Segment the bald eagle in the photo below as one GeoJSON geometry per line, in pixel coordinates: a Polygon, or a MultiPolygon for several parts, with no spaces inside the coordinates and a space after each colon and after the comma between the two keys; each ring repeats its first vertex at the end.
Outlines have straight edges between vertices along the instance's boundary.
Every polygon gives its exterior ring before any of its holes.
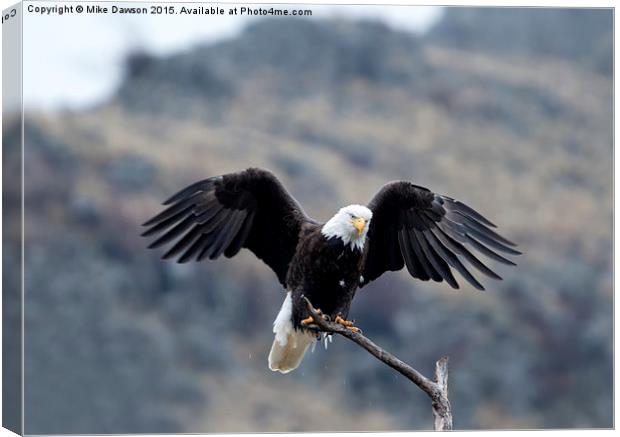
{"type": "Polygon", "coordinates": [[[160,235],[148,248],[156,248],[176,240],[162,258],[167,259],[178,257],[178,262],[235,256],[242,248],[247,248],[273,270],[286,293],[285,299],[273,325],[274,339],[268,359],[269,369],[286,373],[298,367],[307,349],[316,339],[316,335],[304,327],[312,322],[303,295],[326,317],[354,330],[358,329],[347,319],[352,300],[357,290],[389,271],[399,271],[405,266],[410,275],[423,281],[446,282],[455,289],[460,287],[452,272],[453,268],[476,289],[485,289],[463,264],[465,260],[489,278],[502,279],[471,253],[471,248],[498,262],[516,265],[496,251],[511,255],[519,255],[513,243],[492,230],[496,226],[472,208],[459,201],[405,181],[391,182],[382,187],[367,206],[351,205],[342,208],[324,224],[309,217],[276,177],[269,170],[250,168],[244,171],[201,180],[183,189],[164,202],[169,207],[145,223],[148,228],[142,236],[160,235]]]}

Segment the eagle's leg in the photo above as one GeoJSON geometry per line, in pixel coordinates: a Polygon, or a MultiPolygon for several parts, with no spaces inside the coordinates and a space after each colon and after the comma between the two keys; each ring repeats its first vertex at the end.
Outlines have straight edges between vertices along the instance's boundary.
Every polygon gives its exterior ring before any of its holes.
{"type": "MultiPolygon", "coordinates": [[[[312,315],[309,315],[308,317],[302,320],[301,320],[300,324],[303,326],[309,325],[314,323],[314,319],[312,315]]],[[[329,318],[327,315],[323,314],[321,310],[320,309],[316,309],[316,311],[320,317],[321,316],[324,320],[329,320],[329,318]]]]}
{"type": "Polygon", "coordinates": [[[358,333],[362,331],[358,328],[354,326],[354,322],[347,320],[343,318],[339,315],[337,315],[335,319],[335,322],[349,329],[354,332],[358,333]]]}
{"type": "Polygon", "coordinates": [[[305,326],[306,325],[312,324],[314,321],[313,317],[312,316],[308,316],[308,317],[302,320],[301,320],[300,324],[305,326]]]}

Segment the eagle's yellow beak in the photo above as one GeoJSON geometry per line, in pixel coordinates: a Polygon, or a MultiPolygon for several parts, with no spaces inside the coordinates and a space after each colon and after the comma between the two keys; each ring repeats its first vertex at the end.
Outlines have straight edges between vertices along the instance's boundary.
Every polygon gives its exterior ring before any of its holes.
{"type": "Polygon", "coordinates": [[[358,231],[358,235],[360,235],[362,234],[365,227],[365,220],[362,218],[355,218],[351,220],[351,221],[353,225],[357,230],[358,231]]]}

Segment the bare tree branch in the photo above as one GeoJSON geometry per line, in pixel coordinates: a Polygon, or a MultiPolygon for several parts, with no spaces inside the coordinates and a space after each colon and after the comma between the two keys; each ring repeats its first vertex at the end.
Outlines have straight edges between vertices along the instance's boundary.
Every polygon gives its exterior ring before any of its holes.
{"type": "Polygon", "coordinates": [[[444,357],[436,362],[435,375],[434,381],[426,377],[412,367],[378,346],[366,337],[340,324],[325,320],[312,305],[308,299],[304,297],[310,313],[314,319],[314,323],[305,327],[319,332],[335,333],[343,336],[354,342],[366,350],[378,359],[397,371],[414,383],[431,398],[435,430],[452,430],[452,416],[447,387],[448,379],[448,358],[444,357]]]}

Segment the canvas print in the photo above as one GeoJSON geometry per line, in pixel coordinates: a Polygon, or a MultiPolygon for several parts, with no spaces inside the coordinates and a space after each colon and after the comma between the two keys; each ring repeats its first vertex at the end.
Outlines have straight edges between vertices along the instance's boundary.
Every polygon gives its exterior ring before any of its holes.
{"type": "Polygon", "coordinates": [[[3,426],[24,434],[86,434],[557,429],[613,428],[613,9],[401,6],[374,5],[22,2],[3,12],[3,357],[3,426]]]}

